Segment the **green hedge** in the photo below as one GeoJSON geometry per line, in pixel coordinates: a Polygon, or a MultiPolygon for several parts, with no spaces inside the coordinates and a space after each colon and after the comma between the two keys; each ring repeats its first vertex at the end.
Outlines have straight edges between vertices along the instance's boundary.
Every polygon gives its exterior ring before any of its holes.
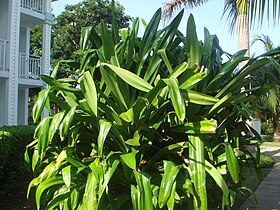
{"type": "Polygon", "coordinates": [[[32,141],[35,128],[32,124],[31,126],[10,126],[0,127],[0,183],[2,187],[0,190],[0,198],[5,195],[6,192],[12,187],[18,183],[26,179],[27,175],[27,168],[25,167],[24,156],[25,149],[27,144],[28,144],[32,141]]]}

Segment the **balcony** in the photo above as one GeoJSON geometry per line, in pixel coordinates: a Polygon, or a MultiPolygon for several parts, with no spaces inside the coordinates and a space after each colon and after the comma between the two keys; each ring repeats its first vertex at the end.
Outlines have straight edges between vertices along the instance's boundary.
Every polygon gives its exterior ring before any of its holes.
{"type": "Polygon", "coordinates": [[[43,11],[43,0],[21,0],[21,7],[35,11],[41,13],[43,13],[44,9],[43,11]]]}
{"type": "Polygon", "coordinates": [[[33,79],[38,80],[40,79],[41,70],[42,66],[42,58],[38,56],[30,55],[28,58],[25,53],[19,53],[19,78],[29,79],[33,79]]]}
{"type": "Polygon", "coordinates": [[[7,70],[8,70],[6,62],[7,58],[7,49],[8,41],[6,40],[0,39],[0,70],[4,71],[7,70]]]}

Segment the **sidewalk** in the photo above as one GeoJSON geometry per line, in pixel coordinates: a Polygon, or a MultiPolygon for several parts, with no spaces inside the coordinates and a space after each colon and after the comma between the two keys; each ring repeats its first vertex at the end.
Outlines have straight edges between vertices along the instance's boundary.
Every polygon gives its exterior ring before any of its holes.
{"type": "Polygon", "coordinates": [[[258,202],[257,204],[254,203],[251,197],[238,209],[241,210],[280,210],[280,148],[278,147],[261,147],[261,152],[263,152],[272,156],[277,162],[274,166],[272,170],[267,176],[261,183],[255,192],[258,202]]]}

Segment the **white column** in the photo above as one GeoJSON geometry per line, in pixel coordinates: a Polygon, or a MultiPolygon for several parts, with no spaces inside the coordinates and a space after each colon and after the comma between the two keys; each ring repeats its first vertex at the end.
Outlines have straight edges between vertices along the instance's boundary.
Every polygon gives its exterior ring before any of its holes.
{"type": "MultiPolygon", "coordinates": [[[[43,37],[42,56],[42,65],[41,74],[50,75],[50,67],[51,69],[50,61],[50,57],[51,39],[51,30],[52,18],[51,0],[46,0],[43,8],[45,9],[45,21],[43,25],[43,37]]],[[[44,109],[42,116],[43,117],[49,115],[47,109],[44,109]]]]}
{"type": "Polygon", "coordinates": [[[19,46],[20,24],[20,0],[10,0],[9,9],[9,45],[8,49],[9,53],[9,71],[8,94],[8,108],[7,112],[8,116],[8,125],[17,125],[17,121],[18,99],[18,66],[19,46]]]}
{"type": "Polygon", "coordinates": [[[51,39],[51,26],[52,22],[51,5],[51,0],[46,0],[45,3],[44,7],[45,9],[45,15],[46,19],[43,25],[43,44],[42,48],[43,66],[41,74],[50,75],[50,67],[51,69],[50,62],[50,57],[51,39]]]}
{"type": "Polygon", "coordinates": [[[29,88],[19,88],[18,101],[18,125],[27,125],[28,123],[28,104],[29,88]]]}
{"type": "Polygon", "coordinates": [[[24,102],[25,100],[24,109],[25,109],[24,112],[24,125],[28,125],[28,114],[29,114],[28,110],[29,98],[29,88],[26,88],[24,91],[24,102]]]}
{"type": "Polygon", "coordinates": [[[26,76],[30,75],[29,74],[30,69],[29,68],[29,64],[30,60],[29,62],[30,52],[30,27],[26,27],[26,47],[25,45],[26,49],[25,51],[26,55],[26,76]]]}

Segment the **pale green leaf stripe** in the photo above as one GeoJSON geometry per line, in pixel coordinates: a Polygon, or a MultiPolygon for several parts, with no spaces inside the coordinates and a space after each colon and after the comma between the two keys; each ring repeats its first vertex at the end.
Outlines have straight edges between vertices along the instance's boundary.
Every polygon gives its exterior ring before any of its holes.
{"type": "Polygon", "coordinates": [[[201,73],[197,73],[192,76],[188,79],[182,84],[180,86],[181,89],[187,89],[192,87],[206,77],[208,75],[204,72],[199,72],[201,73]]]}
{"type": "Polygon", "coordinates": [[[67,188],[70,188],[71,180],[71,168],[72,166],[70,165],[68,166],[67,166],[63,168],[62,169],[62,174],[63,180],[67,188]]]}
{"type": "Polygon", "coordinates": [[[219,186],[223,193],[225,199],[225,204],[228,205],[229,203],[228,196],[229,198],[229,190],[226,183],[224,179],[217,169],[212,165],[211,164],[211,163],[206,160],[205,161],[205,168],[207,172],[215,181],[218,186],[219,186]]]}
{"type": "Polygon", "coordinates": [[[225,144],[225,149],[227,161],[227,166],[230,174],[235,184],[236,182],[236,185],[239,181],[239,177],[240,169],[238,161],[233,150],[233,149],[230,144],[226,143],[225,144]]]}
{"type": "Polygon", "coordinates": [[[138,186],[139,192],[140,190],[140,207],[138,204],[139,209],[148,210],[153,210],[152,195],[152,191],[151,186],[150,179],[148,178],[143,174],[139,172],[135,171],[134,170],[134,175],[138,186]]]}
{"type": "Polygon", "coordinates": [[[101,119],[99,122],[100,129],[99,130],[98,141],[97,139],[98,145],[98,154],[101,156],[103,156],[103,153],[104,143],[107,136],[111,127],[111,123],[106,121],[107,120],[101,119]]]}
{"type": "Polygon", "coordinates": [[[212,134],[216,133],[217,125],[217,121],[213,119],[209,120],[206,120],[194,122],[185,123],[184,125],[175,126],[171,128],[171,131],[175,132],[191,134],[212,134]]]}
{"type": "Polygon", "coordinates": [[[96,88],[92,77],[90,73],[88,71],[84,73],[80,80],[80,86],[83,93],[86,99],[88,104],[92,111],[95,116],[97,116],[98,112],[97,114],[97,93],[96,88]]]}
{"type": "MultiPolygon", "coordinates": [[[[162,208],[166,205],[171,196],[172,190],[176,184],[175,180],[179,171],[179,167],[174,165],[171,161],[164,161],[164,172],[160,187],[159,192],[159,196],[158,200],[159,204],[159,207],[162,208]]],[[[174,201],[169,201],[172,203],[174,203],[174,201]]]]}
{"type": "Polygon", "coordinates": [[[133,207],[133,210],[140,210],[140,191],[133,185],[131,185],[131,199],[133,207]]]}
{"type": "Polygon", "coordinates": [[[201,137],[195,136],[189,136],[190,145],[189,149],[190,169],[192,171],[191,175],[191,179],[194,184],[195,190],[198,196],[199,194],[200,204],[199,202],[198,204],[196,200],[193,200],[194,208],[194,209],[199,210],[203,210],[207,209],[208,204],[207,200],[206,181],[205,162],[205,158],[204,154],[205,152],[203,139],[201,137]]]}
{"type": "Polygon", "coordinates": [[[185,91],[187,92],[182,92],[182,97],[183,95],[184,99],[192,103],[202,105],[212,105],[216,104],[219,100],[218,98],[204,94],[195,91],[189,90],[185,91]]]}
{"type": "Polygon", "coordinates": [[[81,209],[97,209],[98,200],[97,197],[98,196],[97,193],[98,185],[101,184],[99,178],[103,176],[100,164],[99,159],[94,159],[96,160],[89,165],[89,166],[92,172],[89,173],[87,177],[87,183],[86,181],[85,191],[83,197],[83,201],[81,209]]]}
{"type": "Polygon", "coordinates": [[[167,84],[169,92],[173,106],[178,117],[180,121],[184,121],[186,113],[185,107],[185,103],[180,91],[177,79],[164,79],[163,81],[167,84]]]}
{"type": "Polygon", "coordinates": [[[188,63],[185,62],[181,64],[167,77],[171,79],[172,79],[176,78],[184,72],[185,72],[188,67],[188,63]]]}
{"type": "Polygon", "coordinates": [[[101,64],[107,66],[113,71],[122,79],[127,83],[133,87],[137,89],[145,92],[149,92],[153,87],[147,82],[138,76],[129,71],[124,69],[120,67],[114,66],[110,64],[104,63],[101,64]]]}
{"type": "Polygon", "coordinates": [[[175,202],[176,188],[176,181],[175,181],[171,190],[171,193],[169,199],[167,203],[168,210],[173,210],[174,208],[175,202]]]}

